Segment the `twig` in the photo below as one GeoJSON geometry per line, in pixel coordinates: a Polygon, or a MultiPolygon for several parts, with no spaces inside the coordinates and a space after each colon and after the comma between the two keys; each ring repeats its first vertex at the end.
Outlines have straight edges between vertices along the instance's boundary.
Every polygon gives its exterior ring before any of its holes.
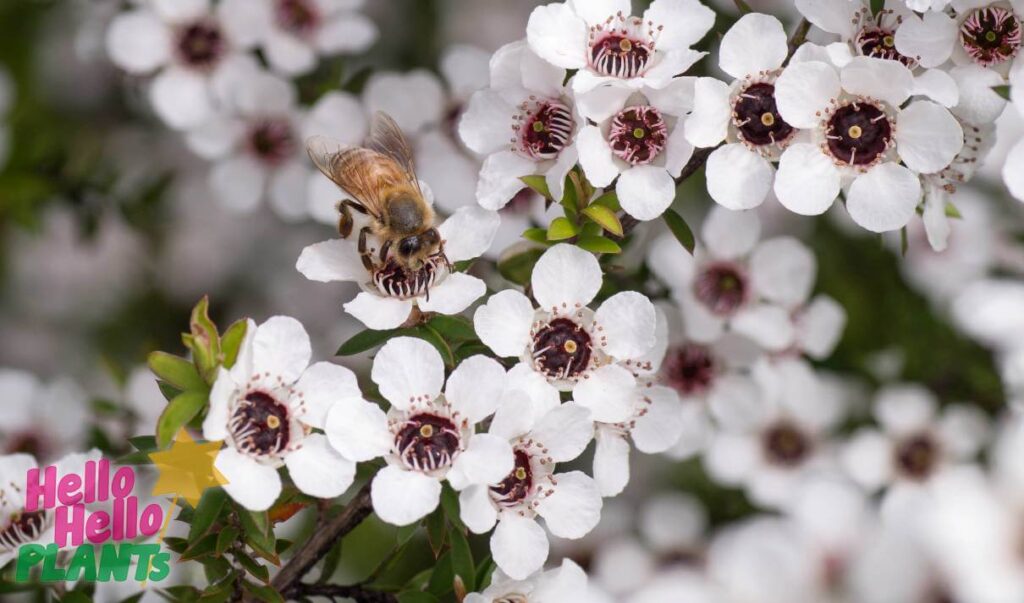
{"type": "MultiPolygon", "coordinates": [[[[285,596],[298,586],[301,579],[318,561],[326,555],[337,540],[350,532],[373,512],[370,494],[370,486],[368,482],[357,494],[353,500],[337,515],[320,524],[315,532],[273,579],[271,586],[285,596]]],[[[370,599],[362,599],[366,601],[377,601],[370,599]]]]}
{"type": "Polygon", "coordinates": [[[788,52],[786,62],[793,56],[796,51],[804,42],[809,31],[811,24],[807,19],[801,19],[792,35],[788,41],[788,52]]]}
{"type": "Polygon", "coordinates": [[[360,585],[352,585],[348,586],[325,584],[309,584],[300,582],[293,585],[288,593],[284,593],[286,597],[292,598],[314,596],[321,596],[333,599],[338,598],[350,598],[359,603],[397,603],[397,598],[392,593],[379,591],[369,590],[360,585]]]}

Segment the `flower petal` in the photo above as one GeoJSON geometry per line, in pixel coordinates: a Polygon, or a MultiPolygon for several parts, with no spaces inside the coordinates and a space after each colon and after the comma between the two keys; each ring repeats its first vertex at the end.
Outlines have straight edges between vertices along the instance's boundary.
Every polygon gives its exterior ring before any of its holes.
{"type": "MultiPolygon", "coordinates": [[[[216,441],[225,439],[228,435],[227,426],[229,418],[229,407],[231,396],[235,393],[237,386],[230,373],[221,366],[209,395],[209,406],[202,427],[203,437],[209,441],[216,441]]],[[[9,395],[4,397],[10,401],[9,395]]]]}
{"type": "Polygon", "coordinates": [[[258,327],[253,342],[253,373],[269,373],[271,379],[279,378],[287,385],[295,383],[309,364],[312,353],[309,337],[301,323],[292,317],[284,316],[273,316],[258,327]]]}
{"type": "Polygon", "coordinates": [[[597,187],[606,187],[619,175],[620,170],[613,157],[611,148],[598,127],[594,126],[586,126],[578,132],[576,147],[578,152],[580,165],[590,182],[597,187]]]}
{"type": "Polygon", "coordinates": [[[439,505],[442,486],[437,479],[416,472],[403,470],[391,464],[378,472],[373,480],[371,488],[371,499],[375,514],[384,522],[398,526],[403,526],[411,524],[430,514],[439,505]]]}
{"type": "Polygon", "coordinates": [[[515,469],[515,459],[511,445],[506,439],[487,433],[481,433],[472,436],[466,449],[459,454],[453,463],[449,479],[457,490],[473,484],[482,485],[491,485],[499,483],[515,469]],[[453,474],[459,476],[459,480],[452,481],[453,474]]]}
{"type": "Polygon", "coordinates": [[[750,211],[735,211],[716,206],[712,206],[701,228],[701,238],[711,255],[716,259],[734,260],[746,255],[755,247],[759,239],[761,231],[761,223],[756,212],[750,211]]]}
{"type": "Polygon", "coordinates": [[[530,15],[527,27],[527,40],[531,49],[539,56],[556,66],[568,69],[580,69],[586,67],[587,63],[586,51],[588,30],[587,23],[576,14],[569,5],[553,3],[548,5],[536,7],[530,15]]]}
{"type": "Polygon", "coordinates": [[[647,405],[644,413],[636,419],[630,435],[637,450],[650,454],[661,453],[675,445],[679,440],[684,428],[682,407],[679,397],[675,390],[664,386],[653,386],[643,391],[647,405]]]}
{"type": "Polygon", "coordinates": [[[748,338],[769,351],[780,352],[790,347],[794,340],[795,334],[790,314],[783,308],[774,304],[759,303],[741,309],[732,319],[731,326],[733,331],[748,338]]]}
{"type": "Polygon", "coordinates": [[[150,86],[149,97],[155,113],[172,129],[183,130],[200,125],[214,113],[206,78],[198,74],[180,67],[172,67],[165,69],[155,77],[150,86]]]}
{"type": "Polygon", "coordinates": [[[439,78],[433,72],[423,69],[415,69],[404,73],[380,71],[374,73],[367,82],[363,94],[363,99],[370,114],[380,111],[389,114],[407,135],[412,136],[439,122],[444,111],[445,93],[439,78]]]}
{"type": "Polygon", "coordinates": [[[961,150],[964,142],[964,134],[960,125],[948,110],[936,103],[930,101],[921,100],[912,103],[901,111],[897,119],[895,137],[898,153],[908,168],[921,173],[935,173],[947,167],[961,150]]]}
{"type": "Polygon", "coordinates": [[[480,485],[472,485],[459,492],[460,517],[465,525],[474,533],[479,534],[486,533],[494,527],[498,517],[497,510],[491,500],[488,486],[480,485]]]}
{"type": "Polygon", "coordinates": [[[256,208],[262,197],[266,179],[265,171],[250,157],[242,156],[236,156],[217,163],[209,173],[210,187],[224,207],[232,211],[244,213],[250,213],[256,208]]]}
{"type": "Polygon", "coordinates": [[[619,365],[611,364],[597,368],[576,384],[573,390],[573,399],[581,406],[591,411],[593,420],[609,423],[618,423],[628,420],[633,414],[632,403],[636,388],[636,382],[632,373],[619,365]]]}
{"type": "Polygon", "coordinates": [[[576,105],[579,112],[582,116],[598,123],[605,121],[623,109],[628,98],[633,94],[633,90],[628,87],[604,84],[610,78],[596,75],[589,71],[580,71],[573,77],[572,84],[576,94],[576,105]]]}
{"type": "Polygon", "coordinates": [[[841,91],[839,75],[831,65],[816,61],[809,61],[791,65],[784,70],[775,82],[775,96],[778,112],[785,121],[794,127],[801,128],[812,128],[821,121],[821,116],[831,100],[838,98],[841,91]]]}
{"type": "Polygon", "coordinates": [[[783,236],[764,241],[754,250],[750,260],[750,273],[753,286],[767,300],[789,307],[793,307],[807,300],[813,286],[817,268],[815,255],[802,243],[793,237],[783,236]]]}
{"type": "Polygon", "coordinates": [[[505,513],[501,517],[490,541],[491,554],[499,569],[514,580],[523,580],[542,568],[548,556],[549,544],[546,533],[535,520],[512,513],[505,513]]]}
{"type": "MultiPolygon", "coordinates": [[[[643,22],[651,23],[654,29],[662,26],[658,38],[658,49],[670,50],[685,49],[699,41],[713,26],[715,19],[714,11],[695,0],[655,0],[643,14],[643,22]]],[[[623,14],[630,14],[628,8],[623,14]]]]}
{"type": "Polygon", "coordinates": [[[388,341],[381,349],[375,358],[370,377],[380,387],[380,392],[393,406],[405,410],[414,400],[432,401],[440,395],[444,379],[444,366],[441,356],[431,344],[421,339],[409,337],[398,337],[388,341]]]}
{"type": "Polygon", "coordinates": [[[270,508],[281,492],[281,480],[276,469],[260,463],[229,446],[219,452],[214,462],[215,467],[228,481],[223,486],[224,490],[236,501],[250,511],[263,511],[270,508]]]}
{"type": "Polygon", "coordinates": [[[959,103],[953,108],[953,113],[962,120],[968,123],[982,125],[994,122],[1002,112],[1007,101],[992,89],[1005,83],[1001,75],[992,70],[983,68],[977,65],[965,65],[952,68],[949,73],[956,80],[960,93],[959,103]]]}
{"type": "Polygon", "coordinates": [[[914,57],[924,68],[938,67],[949,59],[956,44],[959,31],[956,20],[942,11],[928,11],[919,17],[915,15],[906,16],[895,34],[895,46],[897,51],[906,56],[914,57]]]}
{"type": "Polygon", "coordinates": [[[781,67],[788,54],[787,36],[780,21],[773,16],[757,13],[748,13],[741,17],[725,34],[721,40],[719,52],[719,64],[723,71],[737,79],[777,69],[781,67]]]}
{"type": "Polygon", "coordinates": [[[412,300],[403,300],[381,296],[366,292],[360,292],[354,299],[343,305],[344,310],[371,329],[382,330],[397,328],[407,320],[413,308],[412,300]]]}
{"type": "Polygon", "coordinates": [[[873,232],[885,232],[899,229],[906,225],[914,215],[917,206],[921,199],[921,186],[919,178],[907,168],[893,163],[883,163],[873,168],[853,181],[847,195],[847,210],[856,223],[873,232]]]}
{"type": "Polygon", "coordinates": [[[352,241],[344,239],[332,239],[307,246],[301,252],[296,264],[296,269],[308,279],[321,282],[344,281],[358,282],[368,279],[367,271],[363,265],[356,246],[352,241]]]}
{"type": "Polygon", "coordinates": [[[552,487],[553,493],[538,500],[536,507],[538,513],[542,516],[549,531],[560,538],[577,539],[581,538],[591,531],[599,522],[602,505],[602,498],[594,479],[580,471],[556,474],[556,484],[552,487]]]}
{"type": "Polygon", "coordinates": [[[567,462],[576,458],[582,453],[593,438],[594,430],[589,411],[574,402],[568,402],[553,409],[542,417],[530,432],[530,438],[539,443],[547,450],[546,454],[556,463],[567,462]]]}
{"type": "Polygon", "coordinates": [[[851,94],[879,99],[894,107],[898,107],[909,97],[914,87],[913,73],[899,61],[863,56],[853,58],[842,70],[841,75],[842,88],[851,94]]]}
{"type": "Polygon", "coordinates": [[[373,21],[367,17],[357,13],[347,12],[342,14],[335,16],[322,25],[316,33],[314,42],[317,48],[325,54],[352,53],[360,52],[371,46],[379,38],[379,30],[373,21]]]}
{"type": "Polygon", "coordinates": [[[481,207],[491,210],[498,210],[505,206],[525,185],[519,178],[534,174],[536,167],[533,161],[523,157],[512,151],[506,151],[496,152],[486,158],[480,171],[476,193],[477,201],[481,207]]]}
{"type": "Polygon", "coordinates": [[[773,189],[780,203],[792,212],[803,215],[818,215],[824,213],[833,203],[840,191],[841,181],[839,172],[831,161],[815,145],[808,143],[797,143],[790,146],[782,155],[775,178],[773,189]]]}
{"type": "Polygon", "coordinates": [[[846,313],[844,308],[832,298],[826,295],[818,295],[796,316],[797,340],[800,347],[811,359],[821,360],[829,356],[835,348],[841,336],[846,323],[846,313]]]}
{"type": "Polygon", "coordinates": [[[658,218],[671,204],[675,197],[675,181],[664,168],[651,165],[633,166],[621,174],[616,185],[616,190],[621,206],[625,211],[636,219],[646,221],[658,218]]]}
{"type": "Polygon", "coordinates": [[[466,206],[458,209],[438,227],[444,241],[445,254],[451,262],[458,262],[478,257],[490,247],[501,221],[500,217],[497,212],[473,206],[466,206]]]}
{"type": "Polygon", "coordinates": [[[854,33],[852,24],[855,20],[856,11],[860,5],[852,2],[846,2],[840,3],[829,0],[796,0],[795,4],[800,13],[811,23],[826,32],[839,35],[845,39],[851,39],[854,33]]]}
{"type": "Polygon", "coordinates": [[[327,437],[321,434],[315,433],[309,435],[303,440],[301,448],[288,454],[284,461],[295,484],[303,493],[320,498],[333,498],[341,495],[351,486],[355,475],[355,462],[341,455],[328,444],[327,437]]]}
{"type": "Polygon", "coordinates": [[[615,496],[621,493],[629,481],[630,473],[629,461],[630,447],[626,439],[613,430],[607,429],[598,429],[596,439],[597,443],[595,449],[593,470],[594,478],[598,485],[601,495],[605,497],[615,496]]]}
{"type": "Polygon", "coordinates": [[[774,176],[774,170],[769,162],[760,155],[740,143],[725,144],[711,153],[706,164],[707,189],[712,199],[724,207],[733,210],[750,209],[761,205],[771,190],[774,176]]]}
{"type": "Polygon", "coordinates": [[[889,434],[899,435],[929,428],[937,413],[938,403],[934,395],[922,386],[914,384],[888,385],[880,391],[876,397],[873,412],[878,421],[889,434]]]}
{"type": "Polygon", "coordinates": [[[618,360],[637,358],[651,349],[655,342],[655,326],[656,322],[654,306],[647,297],[634,291],[624,291],[614,295],[603,302],[594,315],[594,321],[600,334],[599,342],[606,354],[618,360]]]}
{"type": "Polygon", "coordinates": [[[355,374],[346,367],[328,362],[317,362],[307,368],[295,385],[293,394],[300,399],[304,413],[299,417],[304,424],[323,429],[327,414],[333,404],[340,398],[360,398],[361,394],[355,374]]]}
{"type": "Polygon", "coordinates": [[[525,352],[530,342],[529,330],[533,320],[534,309],[529,299],[518,291],[509,289],[500,291],[489,298],[486,303],[478,307],[474,315],[474,328],[483,343],[500,357],[517,357],[525,352]]]}
{"type": "Polygon", "coordinates": [[[445,387],[445,397],[454,410],[459,412],[472,423],[477,423],[494,413],[498,406],[506,387],[506,370],[496,360],[482,355],[474,355],[463,361],[452,372],[445,387]]]}
{"type": "Polygon", "coordinates": [[[324,430],[331,445],[344,456],[353,461],[367,461],[386,455],[391,450],[393,439],[389,429],[386,415],[379,406],[356,397],[346,397],[338,400],[329,410],[326,416],[324,430]]]}
{"type": "Polygon", "coordinates": [[[945,107],[955,107],[959,101],[959,91],[956,81],[946,72],[940,69],[928,69],[915,77],[915,85],[913,94],[919,96],[925,96],[937,102],[945,107]]]}
{"type": "Polygon", "coordinates": [[[580,306],[585,306],[593,300],[601,286],[602,280],[602,273],[597,260],[593,255],[577,247],[567,244],[558,244],[547,250],[535,264],[531,278],[531,282],[534,296],[541,308],[547,310],[573,311],[580,306]]]}
{"type": "Polygon", "coordinates": [[[429,297],[423,298],[418,298],[417,305],[425,312],[434,312],[451,315],[460,313],[486,293],[486,284],[479,278],[463,273],[456,272],[449,275],[439,284],[430,289],[429,297]]]}
{"type": "Polygon", "coordinates": [[[140,9],[119,14],[111,21],[106,33],[105,43],[108,55],[113,63],[124,70],[134,74],[144,74],[150,72],[163,65],[171,58],[171,38],[169,28],[149,10],[140,9]]]}
{"type": "Polygon", "coordinates": [[[473,94],[459,121],[458,134],[467,147],[477,153],[484,154],[494,153],[508,146],[510,139],[510,125],[517,110],[498,90],[479,90],[473,94]]]}

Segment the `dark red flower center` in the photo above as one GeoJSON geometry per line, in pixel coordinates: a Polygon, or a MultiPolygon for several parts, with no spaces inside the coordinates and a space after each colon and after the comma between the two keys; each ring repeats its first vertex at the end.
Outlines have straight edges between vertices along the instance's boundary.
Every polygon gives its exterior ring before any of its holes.
{"type": "Polygon", "coordinates": [[[590,63],[594,70],[603,75],[627,79],[635,77],[643,73],[653,56],[653,47],[648,42],[627,36],[621,33],[616,32],[607,34],[597,38],[591,43],[590,52],[590,63]]]}
{"type": "Polygon", "coordinates": [[[716,262],[705,266],[698,274],[694,282],[694,293],[697,300],[704,304],[712,313],[722,316],[727,316],[736,312],[747,300],[749,293],[749,286],[747,276],[739,266],[728,262],[716,262]]]}
{"type": "Polygon", "coordinates": [[[889,29],[872,26],[867,26],[858,33],[854,42],[862,55],[871,57],[897,61],[908,67],[913,68],[916,64],[916,60],[906,56],[897,51],[895,47],[895,32],[889,29]]]}
{"type": "Polygon", "coordinates": [[[449,467],[460,449],[461,436],[457,427],[450,419],[427,413],[421,413],[408,418],[400,428],[395,437],[395,447],[398,455],[406,466],[414,470],[427,472],[449,467]]]}
{"type": "Polygon", "coordinates": [[[782,119],[777,110],[774,94],[774,84],[762,83],[751,84],[739,94],[733,106],[733,121],[737,128],[742,139],[751,145],[760,146],[784,143],[794,134],[795,129],[782,119]]]}
{"type": "Polygon", "coordinates": [[[247,140],[248,148],[255,157],[265,164],[272,166],[279,166],[290,158],[294,153],[297,147],[297,141],[290,121],[285,118],[264,118],[250,124],[247,140]]]}
{"type": "Polygon", "coordinates": [[[209,69],[218,63],[225,53],[227,44],[226,39],[218,23],[211,20],[201,20],[182,26],[177,32],[175,51],[180,61],[187,66],[197,69],[209,69]]]}
{"type": "Polygon", "coordinates": [[[530,462],[530,457],[525,451],[517,449],[514,451],[515,467],[503,481],[490,489],[498,504],[505,506],[514,506],[529,496],[533,487],[533,473],[530,462]]]}
{"type": "Polygon", "coordinates": [[[647,164],[654,160],[665,146],[667,137],[667,126],[659,110],[650,105],[629,107],[621,111],[612,118],[608,137],[613,153],[621,159],[633,165],[647,164]]]}
{"type": "Polygon", "coordinates": [[[237,449],[254,456],[272,456],[283,452],[289,445],[292,435],[288,407],[268,393],[259,390],[250,392],[238,402],[229,420],[228,428],[237,449]]]}
{"type": "Polygon", "coordinates": [[[32,512],[16,514],[0,530],[0,550],[6,550],[10,551],[16,549],[21,545],[36,540],[42,533],[46,527],[47,517],[44,511],[40,510],[32,512]]]}
{"type": "Polygon", "coordinates": [[[907,437],[896,446],[895,453],[895,460],[898,470],[907,477],[917,480],[923,480],[930,476],[937,464],[940,450],[938,444],[930,434],[921,433],[907,437]]]}
{"type": "Polygon", "coordinates": [[[592,340],[590,334],[578,324],[569,318],[560,317],[552,320],[534,335],[532,353],[536,367],[551,378],[562,379],[573,378],[588,368],[592,354],[592,340]]]}
{"type": "Polygon", "coordinates": [[[533,159],[554,159],[568,143],[573,133],[574,122],[571,110],[560,101],[548,100],[536,104],[531,111],[528,105],[523,108],[527,115],[518,127],[517,143],[522,153],[533,159]]]}
{"type": "Polygon", "coordinates": [[[709,349],[705,346],[690,343],[670,349],[662,366],[662,373],[666,383],[684,395],[697,395],[707,391],[714,379],[716,371],[715,360],[709,349]]]}
{"type": "Polygon", "coordinates": [[[1011,9],[995,6],[989,6],[972,11],[960,27],[960,41],[966,53],[978,64],[985,67],[1005,62],[1014,57],[1020,49],[1022,37],[1021,21],[1011,9]]]}
{"type": "Polygon", "coordinates": [[[852,166],[868,166],[879,160],[893,142],[893,127],[885,112],[878,104],[867,101],[858,101],[839,106],[828,119],[825,132],[828,151],[836,161],[852,166]]]}
{"type": "Polygon", "coordinates": [[[313,0],[276,0],[274,8],[276,20],[281,27],[287,31],[301,37],[311,34],[321,22],[321,13],[313,0]]]}
{"type": "Polygon", "coordinates": [[[812,446],[811,439],[801,430],[791,423],[781,422],[766,430],[762,437],[762,446],[767,458],[774,464],[785,466],[793,466],[798,465],[804,461],[810,453],[812,446]]]}

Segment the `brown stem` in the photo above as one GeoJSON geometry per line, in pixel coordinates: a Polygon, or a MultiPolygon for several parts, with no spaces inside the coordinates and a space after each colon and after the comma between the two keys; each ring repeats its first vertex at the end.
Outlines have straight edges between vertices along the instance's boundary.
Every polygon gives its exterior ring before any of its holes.
{"type": "Polygon", "coordinates": [[[369,590],[360,585],[352,585],[348,586],[324,584],[318,584],[296,583],[285,596],[291,598],[315,596],[321,596],[331,598],[349,598],[354,600],[358,603],[397,603],[397,598],[391,593],[369,590]]]}
{"type": "MultiPolygon", "coordinates": [[[[357,494],[354,499],[335,516],[323,522],[318,522],[316,530],[274,578],[270,585],[285,596],[301,585],[300,580],[315,564],[327,554],[336,541],[350,532],[373,512],[370,494],[370,483],[367,483],[357,494]]],[[[361,599],[365,601],[377,601],[370,599],[361,599]]]]}
{"type": "Polygon", "coordinates": [[[786,62],[791,58],[799,47],[799,46],[803,44],[809,31],[811,24],[807,19],[801,19],[792,35],[788,41],[788,52],[786,62]]]}

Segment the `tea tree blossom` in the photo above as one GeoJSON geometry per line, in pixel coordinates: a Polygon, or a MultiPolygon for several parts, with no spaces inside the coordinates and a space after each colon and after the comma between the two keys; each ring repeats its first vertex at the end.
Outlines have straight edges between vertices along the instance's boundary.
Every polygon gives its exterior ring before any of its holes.
{"type": "MultiPolygon", "coordinates": [[[[344,305],[344,310],[372,329],[390,329],[403,325],[415,308],[423,312],[454,314],[461,312],[486,292],[486,286],[480,278],[456,271],[450,272],[447,265],[428,263],[416,274],[409,274],[393,263],[382,269],[369,271],[362,262],[355,237],[334,239],[307,246],[301,253],[296,265],[297,270],[309,279],[322,282],[349,281],[359,284],[363,291],[344,305]]],[[[437,227],[442,237],[444,256],[453,263],[477,257],[489,247],[500,221],[496,213],[477,207],[463,207],[437,227]]],[[[374,250],[380,245],[375,236],[369,236],[370,248],[374,250]]]]}
{"type": "Polygon", "coordinates": [[[468,148],[485,157],[479,176],[476,192],[479,205],[489,209],[501,209],[525,186],[519,178],[529,175],[543,175],[554,198],[562,198],[565,177],[577,161],[576,134],[584,122],[577,112],[570,90],[565,89],[566,70],[546,63],[523,40],[502,46],[490,60],[490,87],[473,94],[458,125],[459,135],[468,148]]]}
{"type": "Polygon", "coordinates": [[[964,144],[962,128],[950,112],[939,104],[926,100],[916,100],[903,107],[913,90],[914,80],[910,71],[897,61],[866,57],[856,57],[840,69],[821,61],[800,62],[789,66],[776,82],[776,99],[780,116],[794,126],[811,130],[812,142],[792,144],[781,156],[774,190],[781,203],[792,211],[806,215],[820,214],[829,208],[841,190],[845,190],[846,207],[852,219],[867,230],[881,232],[903,228],[914,215],[922,194],[919,174],[935,173],[949,165],[964,144]]]}
{"type": "Polygon", "coordinates": [[[498,408],[487,433],[509,440],[515,460],[514,467],[500,482],[470,485],[460,492],[460,517],[473,532],[484,533],[497,526],[490,540],[491,553],[498,567],[511,578],[523,579],[541,568],[548,556],[549,545],[547,535],[535,518],[543,518],[548,531],[561,538],[579,539],[595,527],[600,517],[601,497],[594,479],[579,471],[556,472],[556,463],[572,461],[582,453],[593,436],[593,427],[588,410],[570,402],[553,407],[541,399],[532,400],[519,391],[498,408]]]}
{"type": "Polygon", "coordinates": [[[356,397],[347,397],[337,402],[328,413],[325,430],[332,445],[344,456],[362,461],[383,457],[387,465],[374,476],[371,493],[374,511],[383,521],[399,526],[411,524],[428,515],[439,504],[443,480],[461,488],[474,484],[498,484],[517,468],[515,456],[507,438],[487,433],[476,433],[476,425],[491,416],[505,397],[508,379],[504,368],[495,360],[478,355],[465,359],[451,374],[445,384],[443,360],[435,348],[423,340],[407,337],[396,337],[383,346],[374,361],[371,377],[392,407],[386,414],[379,406],[356,397]]]}
{"type": "Polygon", "coordinates": [[[571,0],[538,7],[531,14],[527,28],[527,42],[538,56],[558,67],[577,70],[572,85],[584,117],[599,119],[608,106],[621,106],[634,91],[644,88],[662,90],[705,54],[689,48],[706,34],[714,23],[714,13],[696,0],[655,0],[641,17],[632,16],[630,0],[571,0]]]}
{"type": "Polygon", "coordinates": [[[203,425],[203,437],[210,441],[224,440],[225,446],[217,455],[214,465],[228,481],[223,487],[228,494],[247,509],[259,511],[269,508],[281,492],[282,484],[278,469],[285,465],[295,485],[304,493],[321,498],[334,498],[347,490],[355,476],[355,461],[331,448],[323,434],[312,432],[313,428],[323,429],[327,411],[336,400],[361,396],[355,375],[347,368],[327,362],[309,364],[311,353],[309,337],[299,321],[285,316],[274,316],[258,326],[251,319],[236,362],[230,369],[220,368],[210,394],[210,404],[203,425]]]}
{"type": "Polygon", "coordinates": [[[243,54],[249,42],[238,35],[245,26],[231,27],[237,17],[227,3],[219,3],[214,8],[209,0],[151,0],[138,3],[131,9],[116,16],[111,22],[106,34],[106,46],[108,54],[115,65],[134,75],[155,74],[148,88],[148,97],[156,114],[171,128],[183,129],[195,126],[211,116],[218,109],[237,74],[253,67],[253,59],[243,54]]]}
{"type": "Polygon", "coordinates": [[[1014,2],[983,0],[954,0],[951,5],[955,12],[939,11],[928,12],[917,18],[906,19],[895,34],[895,46],[901,53],[915,58],[925,66],[938,66],[950,60],[957,65],[973,64],[983,68],[995,70],[1005,75],[1011,67],[1020,49],[1022,38],[1022,26],[1020,6],[1014,2]]]}
{"type": "Polygon", "coordinates": [[[0,427],[0,453],[29,453],[42,462],[47,462],[81,449],[86,443],[90,421],[87,394],[78,384],[66,377],[47,382],[43,382],[30,372],[12,369],[0,369],[0,396],[4,401],[5,419],[0,427]]]}
{"type": "Polygon", "coordinates": [[[592,600],[588,594],[587,576],[581,568],[571,560],[565,558],[559,568],[540,572],[524,579],[512,579],[499,570],[495,571],[489,587],[478,593],[470,593],[464,598],[465,603],[501,603],[527,601],[531,603],[590,603],[592,600]]]}
{"type": "Polygon", "coordinates": [[[781,23],[774,17],[755,13],[743,16],[723,37],[720,45],[719,66],[734,79],[730,85],[713,78],[697,78],[694,88],[694,109],[686,123],[686,139],[696,147],[713,147],[725,140],[726,144],[714,150],[708,158],[706,168],[708,192],[715,201],[730,209],[748,209],[760,205],[770,192],[774,176],[773,161],[777,161],[782,151],[797,138],[799,130],[786,122],[778,113],[775,100],[775,81],[788,54],[787,37],[781,23]]]}
{"type": "Polygon", "coordinates": [[[223,10],[230,18],[227,23],[232,32],[248,42],[259,46],[273,69],[289,76],[305,74],[314,69],[320,57],[361,52],[374,43],[379,35],[376,25],[369,19],[356,11],[365,3],[361,0],[326,1],[319,0],[222,0],[223,10]]]}
{"type": "Polygon", "coordinates": [[[536,308],[527,296],[515,290],[504,290],[490,297],[474,314],[475,329],[482,341],[498,356],[518,358],[529,369],[545,378],[549,391],[572,391],[574,401],[591,411],[593,420],[615,423],[629,419],[633,414],[633,397],[638,381],[624,363],[642,357],[655,346],[655,308],[644,295],[631,291],[620,292],[605,300],[596,311],[587,307],[597,294],[603,279],[597,258],[573,245],[559,244],[546,251],[536,263],[531,277],[532,293],[538,304],[536,308]]]}

